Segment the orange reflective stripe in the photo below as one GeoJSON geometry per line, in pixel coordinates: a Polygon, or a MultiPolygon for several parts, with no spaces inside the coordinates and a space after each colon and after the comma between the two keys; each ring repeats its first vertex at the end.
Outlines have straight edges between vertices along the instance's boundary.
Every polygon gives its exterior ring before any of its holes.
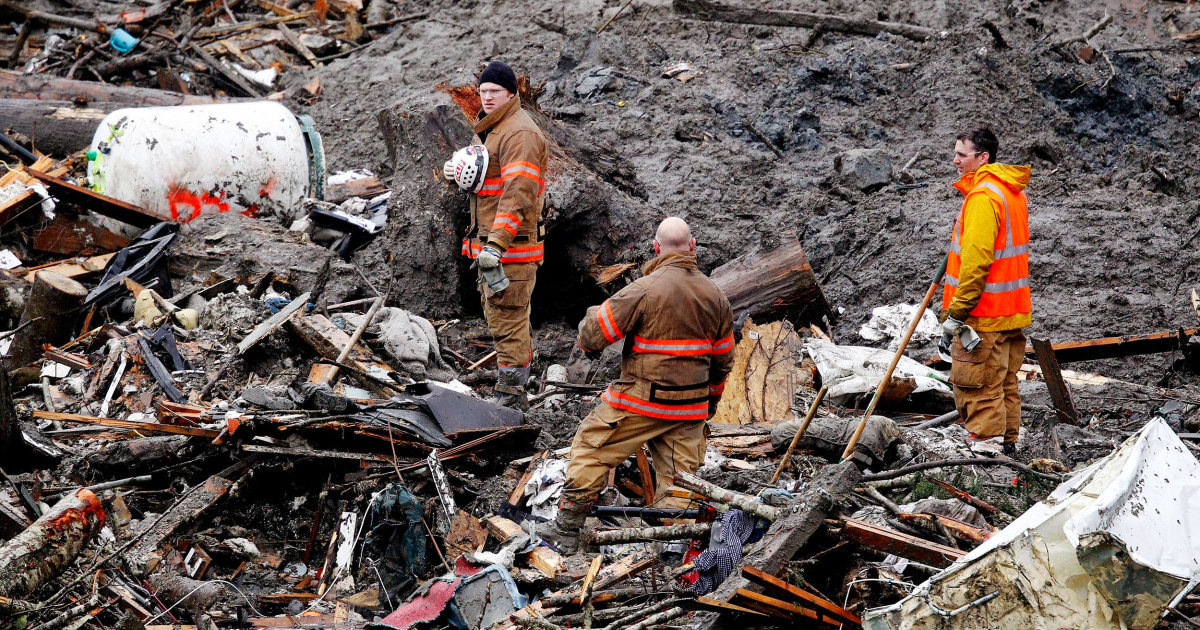
{"type": "Polygon", "coordinates": [[[537,262],[544,258],[544,244],[539,242],[533,245],[524,247],[511,247],[504,252],[501,257],[501,262],[507,264],[537,262]]]}
{"type": "Polygon", "coordinates": [[[515,236],[520,226],[520,220],[515,214],[504,212],[496,215],[493,224],[492,229],[497,230],[503,230],[508,232],[513,236],[515,236]]]}
{"type": "Polygon", "coordinates": [[[723,392],[725,388],[725,380],[720,383],[716,384],[709,384],[709,392],[710,396],[720,396],[723,392]]]}
{"type": "Polygon", "coordinates": [[[610,344],[622,339],[625,336],[621,332],[612,313],[609,300],[606,300],[597,310],[597,320],[603,335],[610,344]]]}
{"type": "MultiPolygon", "coordinates": [[[[1032,312],[1028,251],[1029,237],[1027,198],[1024,192],[1014,195],[1005,187],[984,178],[967,193],[967,198],[975,194],[983,194],[1000,209],[1000,228],[993,246],[994,261],[989,268],[980,299],[969,315],[978,317],[1003,317],[1032,312]]],[[[961,269],[961,242],[967,200],[965,199],[955,226],[948,255],[946,272],[943,281],[943,309],[948,309],[956,293],[961,269]]]]}
{"type": "Polygon", "coordinates": [[[502,180],[507,181],[515,177],[525,177],[537,183],[541,186],[544,182],[541,176],[541,169],[532,163],[524,161],[520,161],[507,164],[502,169],[502,180]]]}
{"type": "Polygon", "coordinates": [[[684,340],[652,339],[634,336],[633,352],[662,354],[676,356],[689,356],[706,355],[712,353],[713,344],[711,340],[702,339],[684,340]]]}
{"type": "Polygon", "coordinates": [[[672,420],[706,420],[708,416],[708,401],[678,405],[665,405],[648,401],[625,394],[612,392],[611,387],[602,395],[602,399],[614,408],[630,411],[643,415],[656,418],[672,420]]]}
{"type": "Polygon", "coordinates": [[[722,339],[715,341],[713,345],[713,354],[723,354],[732,350],[734,346],[732,333],[730,335],[722,339]]]}

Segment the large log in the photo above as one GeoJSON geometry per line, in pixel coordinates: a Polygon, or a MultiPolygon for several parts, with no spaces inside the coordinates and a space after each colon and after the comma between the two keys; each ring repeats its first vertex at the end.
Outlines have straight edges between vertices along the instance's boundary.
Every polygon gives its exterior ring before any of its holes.
{"type": "Polygon", "coordinates": [[[10,368],[19,368],[42,355],[42,343],[58,345],[70,339],[74,330],[75,316],[87,294],[87,289],[79,282],[53,272],[43,271],[37,273],[32,291],[23,311],[21,323],[32,322],[14,336],[9,352],[10,368]]]}
{"type": "Polygon", "coordinates": [[[0,131],[19,133],[31,139],[34,148],[42,153],[64,156],[85,149],[88,145],[101,120],[109,113],[127,106],[119,103],[95,103],[79,107],[72,102],[58,100],[46,101],[27,99],[0,99],[0,131]]]}
{"type": "Polygon", "coordinates": [[[687,17],[708,21],[714,21],[771,26],[816,28],[825,30],[873,36],[885,32],[920,41],[926,41],[937,35],[934,29],[909,24],[871,20],[844,16],[785,10],[769,10],[722,5],[708,0],[674,0],[673,5],[675,11],[687,17]]]}
{"type": "Polygon", "coordinates": [[[78,554],[104,523],[105,517],[99,498],[91,490],[81,489],[61,500],[23,532],[0,547],[0,596],[19,598],[32,594],[43,584],[57,575],[74,561],[78,554]]]}
{"type": "Polygon", "coordinates": [[[66,79],[44,75],[26,75],[9,71],[0,71],[0,99],[29,99],[91,103],[95,102],[137,107],[187,105],[239,100],[235,99],[220,99],[211,96],[189,95],[154,89],[111,85],[97,82],[66,79]]]}
{"type": "Polygon", "coordinates": [[[737,317],[744,313],[757,320],[763,321],[783,315],[793,316],[802,321],[819,322],[822,316],[830,312],[828,304],[799,242],[794,233],[786,232],[777,247],[768,251],[754,250],[719,267],[710,274],[712,281],[725,292],[737,317]]]}

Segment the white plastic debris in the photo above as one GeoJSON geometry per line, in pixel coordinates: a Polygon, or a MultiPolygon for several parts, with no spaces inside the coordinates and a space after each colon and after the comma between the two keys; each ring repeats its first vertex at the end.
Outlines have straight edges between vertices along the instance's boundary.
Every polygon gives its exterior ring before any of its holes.
{"type": "MultiPolygon", "coordinates": [[[[829,385],[827,396],[833,404],[839,404],[852,395],[872,392],[876,389],[895,353],[886,349],[852,346],[841,346],[816,338],[806,340],[806,350],[816,363],[822,382],[829,385]]],[[[913,378],[916,384],[915,393],[934,390],[949,393],[951,388],[945,383],[946,375],[904,355],[893,372],[893,378],[913,378]]]]}
{"type": "MultiPolygon", "coordinates": [[[[873,308],[871,319],[860,328],[859,335],[866,340],[873,341],[889,340],[888,347],[893,350],[898,347],[900,341],[911,322],[918,305],[902,304],[896,304],[873,308]]],[[[930,309],[926,309],[913,335],[913,340],[929,340],[940,334],[938,319],[930,309]]]]}
{"type": "Polygon", "coordinates": [[[563,459],[548,459],[541,461],[529,480],[526,484],[524,493],[526,498],[525,503],[530,509],[531,515],[549,520],[554,518],[558,511],[558,501],[565,486],[568,461],[563,459]]]}
{"type": "Polygon", "coordinates": [[[70,366],[51,361],[46,361],[41,370],[40,376],[58,379],[63,378],[69,375],[71,370],[70,366]]]}
{"type": "Polygon", "coordinates": [[[8,249],[0,250],[0,269],[13,269],[21,266],[22,263],[12,251],[8,249]]]}
{"type": "Polygon", "coordinates": [[[1157,417],[1105,458],[1080,471],[1004,529],[894,605],[868,611],[863,623],[865,630],[979,630],[988,629],[1043,630],[1076,629],[1113,630],[1153,628],[1166,610],[1200,582],[1200,519],[1194,518],[1200,505],[1200,464],[1163,419],[1157,417]]]}
{"type": "Polygon", "coordinates": [[[274,85],[279,73],[273,66],[263,70],[254,71],[235,63],[231,64],[234,70],[251,81],[267,88],[272,88],[274,85]]]}

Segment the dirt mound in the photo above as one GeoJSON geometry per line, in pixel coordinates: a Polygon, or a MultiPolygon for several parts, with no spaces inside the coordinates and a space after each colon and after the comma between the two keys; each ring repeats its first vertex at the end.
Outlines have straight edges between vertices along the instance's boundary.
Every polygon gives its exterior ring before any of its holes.
{"type": "MultiPolygon", "coordinates": [[[[658,215],[685,215],[700,239],[700,261],[707,270],[789,229],[797,231],[834,307],[843,312],[834,331],[840,341],[859,342],[856,331],[875,305],[918,299],[942,255],[960,203],[949,158],[955,134],[978,123],[993,125],[1001,139],[1000,161],[1034,165],[1030,187],[1035,321],[1032,332],[1055,340],[1166,329],[1194,324],[1186,296],[1198,275],[1192,236],[1200,205],[1192,200],[1197,113],[1200,108],[1200,59],[1170,40],[1171,31],[1197,27],[1195,15],[1168,3],[1130,10],[1120,3],[976,3],[968,9],[934,2],[770,4],[774,7],[844,14],[919,24],[942,32],[933,41],[919,42],[888,34],[871,37],[828,32],[808,45],[810,30],[683,20],[668,2],[638,3],[597,36],[596,29],[616,11],[617,3],[413,3],[407,10],[432,12],[428,19],[400,26],[361,55],[315,71],[325,84],[325,98],[310,109],[323,128],[333,168],[366,165],[386,174],[394,171],[374,124],[376,111],[420,99],[441,82],[468,83],[482,61],[501,57],[546,87],[540,104],[558,125],[613,147],[632,165],[646,198],[630,220],[650,231],[658,215]],[[834,158],[849,149],[882,148],[892,163],[891,183],[865,192],[848,186],[834,173],[834,158]],[[1092,40],[1110,54],[1115,77],[1099,54],[1084,63],[1075,54],[1083,44],[1051,45],[1087,31],[1108,10],[1114,22],[1092,40]],[[663,76],[665,69],[686,61],[696,76],[688,81],[663,76]],[[981,25],[986,18],[998,28],[999,40],[981,25]],[[1121,53],[1128,48],[1168,49],[1121,53]]],[[[608,253],[650,257],[646,237],[607,243],[608,253]]],[[[595,291],[589,278],[558,278],[558,287],[540,283],[538,292],[595,291]]],[[[573,319],[577,309],[556,309],[543,298],[540,314],[573,319]]]]}

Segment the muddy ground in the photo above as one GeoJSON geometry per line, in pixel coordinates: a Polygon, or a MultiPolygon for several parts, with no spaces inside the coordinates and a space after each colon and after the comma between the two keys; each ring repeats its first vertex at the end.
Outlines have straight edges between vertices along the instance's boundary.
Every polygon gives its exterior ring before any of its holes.
{"type": "MultiPolygon", "coordinates": [[[[599,36],[595,31],[617,11],[618,2],[403,3],[403,12],[430,12],[429,18],[401,25],[361,53],[307,73],[287,73],[284,84],[295,86],[320,76],[325,96],[307,110],[321,124],[331,168],[369,167],[386,176],[391,170],[374,116],[380,109],[427,95],[438,82],[470,83],[486,59],[502,58],[546,88],[539,104],[556,122],[618,149],[634,168],[646,196],[645,234],[663,214],[684,215],[698,235],[702,265],[709,269],[789,230],[797,232],[833,306],[841,313],[833,332],[838,342],[861,343],[856,331],[876,305],[919,299],[941,257],[960,201],[950,157],[955,134],[977,124],[992,125],[1001,139],[1000,161],[1034,166],[1030,194],[1035,321],[1031,332],[1055,341],[1192,327],[1197,323],[1187,298],[1200,273],[1193,241],[1200,202],[1193,201],[1200,67],[1194,48],[1111,54],[1115,77],[1099,55],[1084,63],[1074,55],[1080,44],[1056,48],[1050,44],[1081,34],[1107,12],[1115,19],[1093,42],[1104,49],[1171,47],[1170,35],[1200,27],[1200,9],[1175,2],[744,2],[740,5],[828,12],[917,24],[940,30],[941,37],[922,43],[887,34],[874,37],[828,33],[804,50],[810,30],[684,20],[666,0],[634,3],[599,36]],[[833,162],[838,153],[857,148],[882,148],[892,160],[893,180],[877,190],[862,192],[837,180],[833,162]],[[691,63],[701,74],[687,83],[660,75],[678,61],[691,63]],[[997,25],[1006,49],[981,24],[986,19],[997,25]]],[[[577,286],[539,286],[534,319],[574,322],[581,313],[556,308],[551,292],[596,290],[589,278],[579,278],[577,286]]],[[[1145,381],[1161,378],[1170,358],[1081,366],[1145,381]]],[[[386,273],[378,263],[386,242],[359,255],[375,277],[386,273]]],[[[616,245],[650,253],[647,239],[616,245]]]]}

